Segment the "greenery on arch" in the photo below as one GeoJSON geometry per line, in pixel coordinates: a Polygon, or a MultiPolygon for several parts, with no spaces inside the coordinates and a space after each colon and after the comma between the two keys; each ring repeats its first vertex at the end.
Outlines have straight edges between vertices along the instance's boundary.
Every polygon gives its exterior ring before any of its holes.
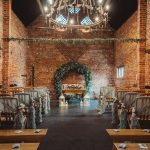
{"type": "Polygon", "coordinates": [[[86,91],[89,92],[91,84],[92,76],[91,72],[86,65],[78,63],[79,62],[70,61],[72,62],[69,62],[65,64],[64,64],[57,69],[54,76],[54,86],[57,96],[60,96],[62,91],[62,80],[65,74],[66,74],[71,71],[75,71],[74,70],[81,74],[83,74],[85,78],[86,86],[86,91]]]}

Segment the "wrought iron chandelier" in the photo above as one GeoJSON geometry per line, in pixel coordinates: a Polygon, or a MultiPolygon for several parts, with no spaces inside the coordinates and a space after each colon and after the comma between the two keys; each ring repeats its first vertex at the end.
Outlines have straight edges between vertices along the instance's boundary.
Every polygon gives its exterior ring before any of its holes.
{"type": "Polygon", "coordinates": [[[104,5],[104,0],[97,0],[99,1],[91,0],[48,0],[45,6],[43,7],[47,25],[51,28],[58,29],[58,30],[75,29],[87,30],[92,29],[99,28],[103,29],[107,27],[108,21],[108,15],[109,5],[104,5]]]}

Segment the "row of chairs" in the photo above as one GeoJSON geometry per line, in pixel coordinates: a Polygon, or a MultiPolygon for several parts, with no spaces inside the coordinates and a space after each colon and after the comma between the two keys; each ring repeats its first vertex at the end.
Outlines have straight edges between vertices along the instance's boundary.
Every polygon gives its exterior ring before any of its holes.
{"type": "MultiPolygon", "coordinates": [[[[126,110],[127,108],[128,114],[128,118],[131,118],[132,107],[133,108],[134,106],[136,114],[139,120],[140,124],[143,124],[144,121],[150,122],[150,95],[149,97],[148,93],[144,93],[140,91],[135,91],[127,89],[123,90],[116,90],[116,88],[114,87],[101,87],[100,90],[100,95],[102,95],[104,99],[114,98],[118,100],[120,103],[124,103],[126,110]]],[[[130,124],[130,121],[129,122],[130,124]]]]}
{"type": "Polygon", "coordinates": [[[25,115],[29,118],[30,116],[28,115],[33,115],[29,112],[28,111],[29,109],[33,100],[35,101],[36,105],[35,111],[38,119],[39,119],[39,122],[42,122],[42,116],[43,112],[45,114],[49,112],[50,108],[50,101],[48,93],[45,93],[45,95],[43,91],[41,95],[39,94],[40,92],[33,90],[29,90],[31,91],[26,91],[26,93],[15,93],[13,97],[9,96],[3,95],[0,96],[0,124],[2,128],[8,128],[13,126],[14,121],[14,117],[17,112],[17,106],[21,103],[23,103],[26,107],[25,115]]]}
{"type": "MultiPolygon", "coordinates": [[[[131,114],[133,106],[135,108],[135,112],[138,119],[139,123],[142,129],[143,128],[147,128],[150,124],[150,96],[141,96],[144,94],[136,92],[118,91],[118,96],[120,93],[121,97],[120,95],[121,98],[118,97],[118,101],[119,100],[123,103],[124,103],[125,106],[128,111],[128,118],[131,118],[131,114]]],[[[128,123],[130,124],[130,119],[128,119],[128,123]]]]}
{"type": "Polygon", "coordinates": [[[128,110],[129,112],[133,106],[134,108],[135,106],[135,110],[137,114],[137,115],[141,116],[139,115],[146,115],[144,116],[150,115],[150,96],[142,96],[142,94],[141,93],[133,92],[124,92],[124,94],[121,98],[119,97],[116,98],[121,101],[121,102],[125,104],[125,106],[128,110]]]}

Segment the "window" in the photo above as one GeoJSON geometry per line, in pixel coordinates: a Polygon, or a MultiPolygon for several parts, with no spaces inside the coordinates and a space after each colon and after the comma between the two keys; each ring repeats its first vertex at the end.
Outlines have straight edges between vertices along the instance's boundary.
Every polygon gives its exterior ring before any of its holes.
{"type": "Polygon", "coordinates": [[[93,24],[93,23],[89,17],[87,16],[81,21],[81,25],[89,25],[93,24]]]}
{"type": "Polygon", "coordinates": [[[68,11],[72,14],[78,14],[80,10],[80,8],[68,8],[68,11]]]}
{"type": "Polygon", "coordinates": [[[67,23],[67,19],[61,14],[56,18],[56,22],[61,23],[59,24],[66,25],[67,23]]]}
{"type": "Polygon", "coordinates": [[[124,76],[124,66],[121,66],[117,68],[117,78],[123,78],[124,76]]]}

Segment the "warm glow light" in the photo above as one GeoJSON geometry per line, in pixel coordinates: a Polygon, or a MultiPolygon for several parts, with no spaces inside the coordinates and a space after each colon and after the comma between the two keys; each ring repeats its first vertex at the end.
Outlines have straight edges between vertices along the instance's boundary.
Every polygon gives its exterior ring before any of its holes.
{"type": "Polygon", "coordinates": [[[95,17],[95,21],[99,21],[99,17],[97,17],[99,16],[95,17]]]}
{"type": "Polygon", "coordinates": [[[70,24],[74,24],[74,20],[72,18],[70,21],[70,24]]]}
{"type": "Polygon", "coordinates": [[[63,28],[56,27],[55,29],[58,31],[62,32],[67,31],[65,30],[67,29],[63,28]]]}
{"type": "Polygon", "coordinates": [[[98,4],[99,2],[101,4],[103,0],[98,0],[98,4]]]}
{"type": "Polygon", "coordinates": [[[53,0],[48,0],[50,5],[54,4],[53,3],[53,0]]]}
{"type": "Polygon", "coordinates": [[[50,17],[50,14],[45,15],[48,17],[50,17]]]}
{"type": "Polygon", "coordinates": [[[99,28],[103,28],[102,29],[107,27],[108,19],[108,14],[110,7],[110,6],[106,4],[105,0],[46,0],[46,4],[44,8],[43,6],[44,16],[45,14],[46,23],[48,26],[48,27],[53,29],[57,27],[58,28],[65,28],[65,30],[69,29],[69,30],[74,28],[79,29],[84,29],[89,28],[91,32],[92,31],[91,29],[99,28]]]}
{"type": "Polygon", "coordinates": [[[90,29],[79,29],[83,32],[86,33],[90,32],[90,29]]]}
{"type": "Polygon", "coordinates": [[[110,8],[110,6],[108,4],[106,7],[107,12],[110,8]]]}
{"type": "Polygon", "coordinates": [[[48,7],[46,5],[44,8],[45,13],[46,12],[48,12],[48,7]]]}

